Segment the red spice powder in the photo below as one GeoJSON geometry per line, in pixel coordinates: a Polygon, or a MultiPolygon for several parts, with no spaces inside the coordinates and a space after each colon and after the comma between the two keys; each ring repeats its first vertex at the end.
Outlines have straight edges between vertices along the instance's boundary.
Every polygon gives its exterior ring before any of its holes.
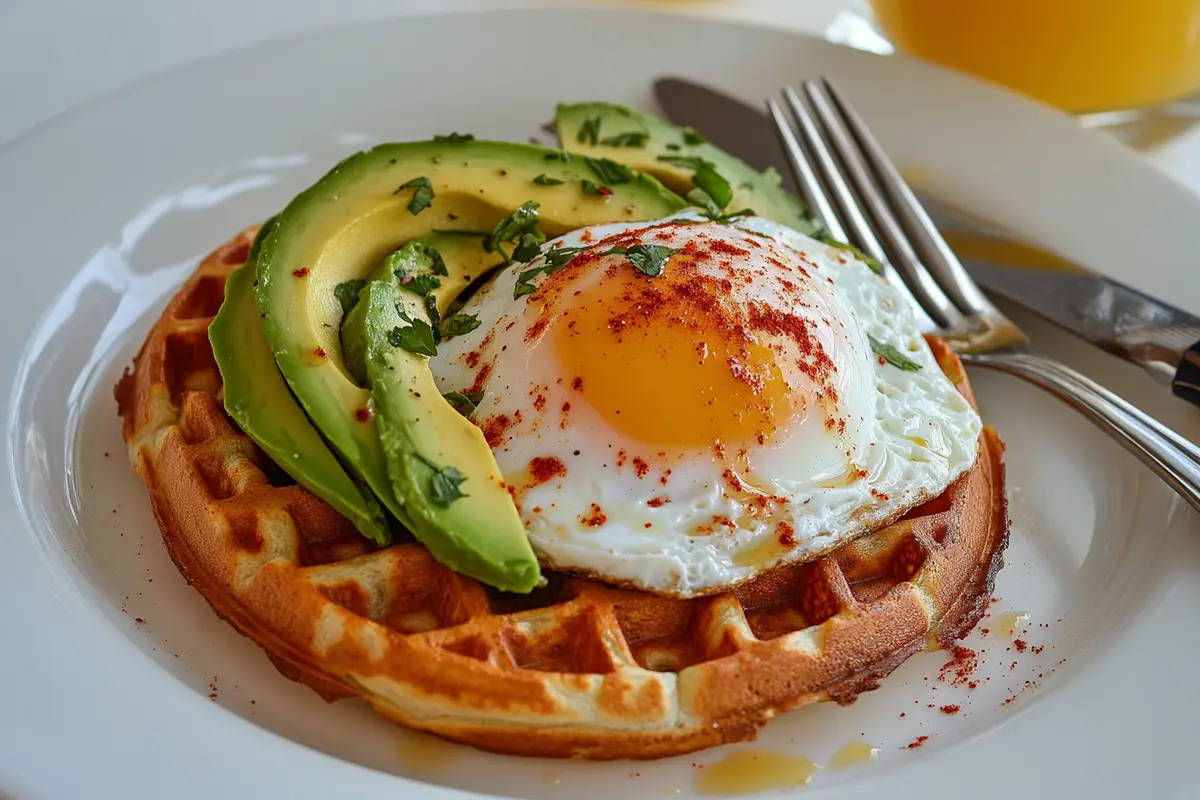
{"type": "Polygon", "coordinates": [[[1044,646],[1035,646],[1031,648],[1031,652],[1036,655],[1040,655],[1044,650],[1044,646]]]}
{"type": "Polygon", "coordinates": [[[635,457],[632,461],[636,476],[640,479],[644,478],[648,473],[650,468],[648,463],[639,457],[635,457]]]}
{"type": "Polygon", "coordinates": [[[749,256],[749,251],[726,241],[713,239],[709,243],[708,248],[710,252],[717,254],[732,256],[749,256]]]}
{"type": "Polygon", "coordinates": [[[328,356],[326,352],[322,347],[318,346],[313,349],[314,355],[320,358],[324,358],[328,356]]]}
{"type": "Polygon", "coordinates": [[[546,403],[546,399],[544,395],[538,394],[534,400],[533,405],[534,409],[539,412],[544,410],[546,403]]]}
{"type": "Polygon", "coordinates": [[[906,744],[905,749],[916,749],[922,747],[929,738],[929,736],[919,736],[907,745],[906,744]]]}
{"type": "Polygon", "coordinates": [[[1026,651],[1028,647],[1027,642],[1021,639],[1016,639],[1014,642],[1014,646],[1019,653],[1022,653],[1026,651]]]}
{"type": "Polygon", "coordinates": [[[572,384],[572,388],[577,391],[583,391],[583,378],[578,376],[573,379],[572,384]]]}
{"type": "Polygon", "coordinates": [[[588,514],[579,517],[581,523],[589,527],[598,527],[603,525],[607,521],[607,517],[600,506],[596,503],[592,503],[588,514]]]}
{"type": "Polygon", "coordinates": [[[310,272],[309,268],[305,267],[306,268],[299,268],[292,271],[292,275],[297,278],[303,278],[307,276],[310,272]]]}
{"type": "Polygon", "coordinates": [[[365,423],[371,419],[371,411],[369,407],[362,407],[355,410],[354,414],[357,421],[365,423]]]}
{"type": "Polygon", "coordinates": [[[658,508],[672,501],[666,497],[654,497],[647,501],[647,506],[654,508],[658,508]]]}
{"type": "Polygon", "coordinates": [[[955,715],[959,713],[961,709],[959,705],[942,705],[939,710],[944,714],[949,715],[955,715]]]}
{"type": "Polygon", "coordinates": [[[952,685],[959,686],[967,684],[978,666],[978,654],[972,649],[956,645],[951,648],[950,653],[951,657],[939,670],[938,681],[948,682],[952,685]]]}
{"type": "Polygon", "coordinates": [[[507,415],[502,414],[498,415],[492,415],[481,421],[480,426],[488,445],[493,448],[498,447],[504,440],[508,428],[512,426],[513,422],[507,415]]]}
{"type": "Polygon", "coordinates": [[[531,485],[541,485],[557,477],[561,477],[567,475],[567,469],[565,463],[557,457],[535,457],[530,462],[528,467],[530,475],[534,483],[531,485]]]}
{"type": "Polygon", "coordinates": [[[785,521],[779,521],[776,526],[776,532],[779,543],[784,547],[791,548],[796,545],[796,540],[793,526],[789,523],[785,521]]]}
{"type": "Polygon", "coordinates": [[[478,371],[472,385],[467,393],[475,393],[482,392],[492,369],[492,364],[484,364],[478,371]]]}

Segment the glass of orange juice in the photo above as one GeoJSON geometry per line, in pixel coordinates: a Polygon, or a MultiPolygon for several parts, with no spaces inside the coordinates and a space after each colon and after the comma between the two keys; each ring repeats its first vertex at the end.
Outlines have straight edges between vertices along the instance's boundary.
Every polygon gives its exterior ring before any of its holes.
{"type": "Polygon", "coordinates": [[[898,50],[994,81],[1070,112],[1085,113],[1155,106],[1200,91],[1200,0],[928,0],[869,0],[878,26],[898,50]]]}

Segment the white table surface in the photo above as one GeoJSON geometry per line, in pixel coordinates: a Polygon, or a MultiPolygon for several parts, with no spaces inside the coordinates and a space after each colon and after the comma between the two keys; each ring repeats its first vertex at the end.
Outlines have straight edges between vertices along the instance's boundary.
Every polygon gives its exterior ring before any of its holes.
{"type": "MultiPolygon", "coordinates": [[[[404,15],[494,8],[596,6],[656,9],[741,20],[814,33],[823,31],[848,0],[679,0],[660,2],[646,0],[336,0],[211,0],[179,3],[171,0],[0,0],[0,146],[79,104],[91,101],[151,76],[268,39],[291,36],[333,24],[404,15]]],[[[1200,130],[1199,126],[1160,145],[1145,156],[1169,174],[1200,192],[1200,130]]]]}

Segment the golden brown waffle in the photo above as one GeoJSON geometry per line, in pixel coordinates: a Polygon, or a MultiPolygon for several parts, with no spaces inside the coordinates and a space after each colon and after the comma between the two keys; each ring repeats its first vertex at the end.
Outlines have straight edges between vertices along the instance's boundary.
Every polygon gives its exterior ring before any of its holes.
{"type": "MultiPolygon", "coordinates": [[[[549,585],[528,596],[502,595],[445,568],[414,542],[376,550],[342,516],[277,470],[223,412],[220,379],[207,339],[207,326],[222,301],[224,278],[245,259],[254,232],[249,229],[208,257],[167,307],[116,393],[132,463],[147,485],[166,546],[182,573],[226,620],[265,649],[280,670],[331,700],[358,695],[399,723],[486,749],[522,755],[656,758],[748,738],[776,713],[822,699],[849,703],[930,642],[947,645],[974,627],[990,594],[1008,537],[1000,442],[989,428],[981,438],[978,463],[943,494],[901,520],[813,562],[776,569],[729,593],[689,601],[612,588],[589,580],[550,575],[549,585]]],[[[973,400],[961,363],[935,338],[930,342],[946,374],[973,400]]]]}

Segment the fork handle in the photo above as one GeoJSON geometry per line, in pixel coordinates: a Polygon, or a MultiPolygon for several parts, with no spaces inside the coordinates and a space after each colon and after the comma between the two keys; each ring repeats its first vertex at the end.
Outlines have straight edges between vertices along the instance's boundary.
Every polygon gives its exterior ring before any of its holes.
{"type": "Polygon", "coordinates": [[[1196,510],[1200,512],[1200,448],[1117,395],[1088,378],[1054,359],[1026,352],[1005,352],[985,355],[961,355],[964,362],[1008,373],[1026,380],[1044,389],[1070,404],[1094,422],[1156,473],[1196,510]]]}

